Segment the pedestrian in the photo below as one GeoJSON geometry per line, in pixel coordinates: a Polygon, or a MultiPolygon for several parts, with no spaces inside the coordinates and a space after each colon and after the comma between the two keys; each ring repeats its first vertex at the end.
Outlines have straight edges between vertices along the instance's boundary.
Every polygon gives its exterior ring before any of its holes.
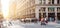
{"type": "Polygon", "coordinates": [[[44,18],[41,18],[41,25],[46,25],[44,18]]]}
{"type": "Polygon", "coordinates": [[[48,20],[46,16],[44,19],[44,20],[47,24],[48,22],[48,20]]]}

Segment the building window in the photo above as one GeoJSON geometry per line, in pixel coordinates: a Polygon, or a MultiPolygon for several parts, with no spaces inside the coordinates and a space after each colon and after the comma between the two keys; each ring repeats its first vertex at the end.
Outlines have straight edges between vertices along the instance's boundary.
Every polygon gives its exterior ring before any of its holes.
{"type": "Polygon", "coordinates": [[[52,4],[54,4],[54,0],[52,0],[52,4]]]}
{"type": "Polygon", "coordinates": [[[41,7],[42,11],[45,11],[46,8],[45,7],[41,7]]]}
{"type": "Polygon", "coordinates": [[[60,4],[60,0],[57,0],[57,4],[60,4]]]}
{"type": "Polygon", "coordinates": [[[42,4],[42,0],[39,0],[40,4],[42,4]]]}
{"type": "Polygon", "coordinates": [[[43,0],[43,4],[46,4],[46,0],[43,0]]]}
{"type": "Polygon", "coordinates": [[[46,2],[46,0],[39,0],[40,2],[40,4],[45,4],[46,2]]]}
{"type": "Polygon", "coordinates": [[[43,10],[44,12],[46,8],[44,6],[43,10]]]}
{"type": "Polygon", "coordinates": [[[40,8],[39,11],[41,11],[40,8]]]}
{"type": "Polygon", "coordinates": [[[49,3],[50,4],[54,4],[54,0],[49,0],[48,4],[49,3]]]}
{"type": "Polygon", "coordinates": [[[60,11],[60,7],[57,7],[57,11],[60,11]]]}
{"type": "Polygon", "coordinates": [[[54,11],[54,7],[50,7],[49,6],[48,11],[54,11]]]}

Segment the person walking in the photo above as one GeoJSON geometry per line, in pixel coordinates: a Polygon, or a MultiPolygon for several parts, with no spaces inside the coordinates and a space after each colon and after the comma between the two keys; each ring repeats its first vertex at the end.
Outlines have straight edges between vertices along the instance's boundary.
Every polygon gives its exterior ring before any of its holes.
{"type": "Polygon", "coordinates": [[[41,25],[46,25],[46,23],[44,18],[41,18],[41,25]]]}
{"type": "Polygon", "coordinates": [[[48,20],[46,16],[44,19],[47,24],[48,22],[48,20]]]}

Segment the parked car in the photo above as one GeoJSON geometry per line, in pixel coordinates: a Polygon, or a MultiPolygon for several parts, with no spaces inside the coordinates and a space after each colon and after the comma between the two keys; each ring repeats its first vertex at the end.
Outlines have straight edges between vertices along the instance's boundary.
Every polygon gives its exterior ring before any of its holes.
{"type": "Polygon", "coordinates": [[[20,19],[21,22],[24,22],[26,20],[24,19],[20,19]]]}
{"type": "Polygon", "coordinates": [[[20,19],[21,22],[29,23],[30,22],[35,22],[39,21],[35,18],[28,18],[24,19],[20,19]]]}
{"type": "Polygon", "coordinates": [[[28,22],[37,22],[37,19],[35,18],[26,18],[25,21],[28,22]]]}
{"type": "Polygon", "coordinates": [[[26,17],[25,22],[30,22],[31,20],[31,18],[27,18],[26,17]]]}

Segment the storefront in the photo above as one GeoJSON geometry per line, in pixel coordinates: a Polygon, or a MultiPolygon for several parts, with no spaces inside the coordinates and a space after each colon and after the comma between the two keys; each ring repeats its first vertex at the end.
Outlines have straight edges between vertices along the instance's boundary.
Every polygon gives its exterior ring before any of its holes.
{"type": "Polygon", "coordinates": [[[60,20],[60,13],[57,13],[57,19],[60,20]]]}

